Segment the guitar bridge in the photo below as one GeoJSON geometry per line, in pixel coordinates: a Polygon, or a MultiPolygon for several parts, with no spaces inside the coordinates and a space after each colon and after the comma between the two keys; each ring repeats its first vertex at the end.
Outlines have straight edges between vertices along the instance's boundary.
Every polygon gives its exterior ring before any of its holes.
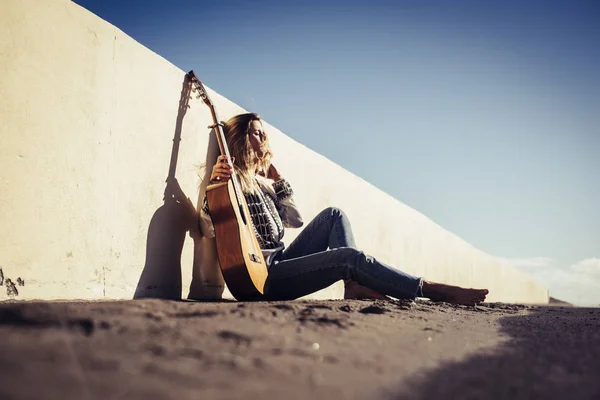
{"type": "Polygon", "coordinates": [[[256,263],[259,263],[260,265],[260,259],[257,255],[253,253],[249,253],[249,256],[250,260],[256,263]]]}

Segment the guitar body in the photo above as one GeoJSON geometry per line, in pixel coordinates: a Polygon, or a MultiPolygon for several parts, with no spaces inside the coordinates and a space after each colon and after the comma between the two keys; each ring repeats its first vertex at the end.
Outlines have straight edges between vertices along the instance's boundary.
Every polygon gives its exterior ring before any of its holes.
{"type": "Polygon", "coordinates": [[[246,301],[259,299],[264,292],[264,286],[268,272],[261,249],[256,238],[250,214],[245,199],[236,199],[232,178],[228,182],[209,185],[206,190],[206,194],[212,222],[215,230],[217,253],[224,279],[231,293],[237,300],[246,301]]]}

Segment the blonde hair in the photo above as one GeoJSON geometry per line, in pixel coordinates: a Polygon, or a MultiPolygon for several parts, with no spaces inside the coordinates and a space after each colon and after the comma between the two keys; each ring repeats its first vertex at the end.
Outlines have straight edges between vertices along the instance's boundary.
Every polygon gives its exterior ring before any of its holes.
{"type": "Polygon", "coordinates": [[[253,192],[257,189],[254,174],[258,168],[262,168],[266,175],[269,168],[272,155],[269,142],[268,137],[264,131],[264,139],[261,145],[264,155],[261,159],[258,157],[251,144],[249,136],[250,131],[250,127],[253,121],[258,121],[262,123],[260,115],[255,113],[244,113],[232,117],[224,124],[223,129],[231,157],[235,158],[234,165],[235,169],[240,178],[240,182],[244,191],[253,192]]]}

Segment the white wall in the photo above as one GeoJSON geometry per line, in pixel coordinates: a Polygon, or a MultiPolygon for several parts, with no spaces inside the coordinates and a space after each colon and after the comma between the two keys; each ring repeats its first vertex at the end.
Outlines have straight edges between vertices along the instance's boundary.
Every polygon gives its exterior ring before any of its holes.
{"type": "MultiPolygon", "coordinates": [[[[144,267],[161,269],[148,279],[159,277],[166,292],[187,295],[192,277],[194,242],[184,231],[190,220],[182,204],[162,201],[172,153],[184,72],[133,40],[118,29],[70,1],[0,0],[0,201],[0,265],[6,278],[24,280],[24,286],[17,285],[19,299],[132,298],[144,267]]],[[[490,289],[489,301],[522,302],[548,302],[548,290],[514,268],[478,250],[425,217],[267,124],[278,167],[295,187],[296,200],[307,221],[330,204],[342,208],[351,219],[359,246],[372,255],[408,272],[437,281],[490,289]],[[314,180],[325,169],[328,177],[314,180]]],[[[182,122],[176,176],[184,193],[196,204],[202,182],[198,168],[215,149],[208,147],[210,116],[207,106],[193,98],[182,122]]],[[[223,120],[244,110],[214,92],[209,92],[223,120]]],[[[205,238],[196,240],[196,260],[211,259],[205,238]]],[[[334,298],[342,296],[341,283],[311,296],[317,298],[334,298]]],[[[0,299],[7,298],[4,286],[0,288],[0,299]]],[[[287,242],[299,232],[289,230],[287,242]]]]}

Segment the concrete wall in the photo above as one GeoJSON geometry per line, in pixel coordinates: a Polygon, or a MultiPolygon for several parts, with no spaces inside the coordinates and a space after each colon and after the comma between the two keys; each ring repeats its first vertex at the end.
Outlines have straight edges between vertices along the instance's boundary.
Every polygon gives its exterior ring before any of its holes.
{"type": "MultiPolygon", "coordinates": [[[[0,208],[0,266],[6,279],[0,290],[0,299],[16,295],[5,283],[9,277],[19,292],[17,299],[132,298],[143,271],[155,270],[141,280],[160,282],[171,295],[187,297],[193,272],[197,279],[201,264],[208,265],[213,260],[208,239],[192,238],[185,232],[192,219],[185,201],[174,199],[164,201],[165,182],[176,155],[176,177],[183,192],[195,205],[206,181],[197,167],[215,155],[214,143],[209,145],[209,108],[193,97],[184,116],[180,104],[184,72],[88,11],[68,1],[0,0],[0,208]],[[20,277],[25,285],[15,283],[20,277]]],[[[548,302],[548,291],[528,276],[477,249],[420,214],[267,124],[279,168],[296,189],[296,200],[307,222],[325,206],[335,205],[345,210],[352,221],[360,247],[372,255],[412,274],[447,283],[490,288],[490,301],[523,302],[548,302]],[[327,178],[315,180],[322,170],[328,170],[327,178]]],[[[244,110],[216,93],[209,92],[223,120],[244,110]]],[[[343,294],[339,283],[311,297],[336,298],[343,294]]],[[[290,241],[299,232],[288,230],[286,240],[290,241]]]]}

